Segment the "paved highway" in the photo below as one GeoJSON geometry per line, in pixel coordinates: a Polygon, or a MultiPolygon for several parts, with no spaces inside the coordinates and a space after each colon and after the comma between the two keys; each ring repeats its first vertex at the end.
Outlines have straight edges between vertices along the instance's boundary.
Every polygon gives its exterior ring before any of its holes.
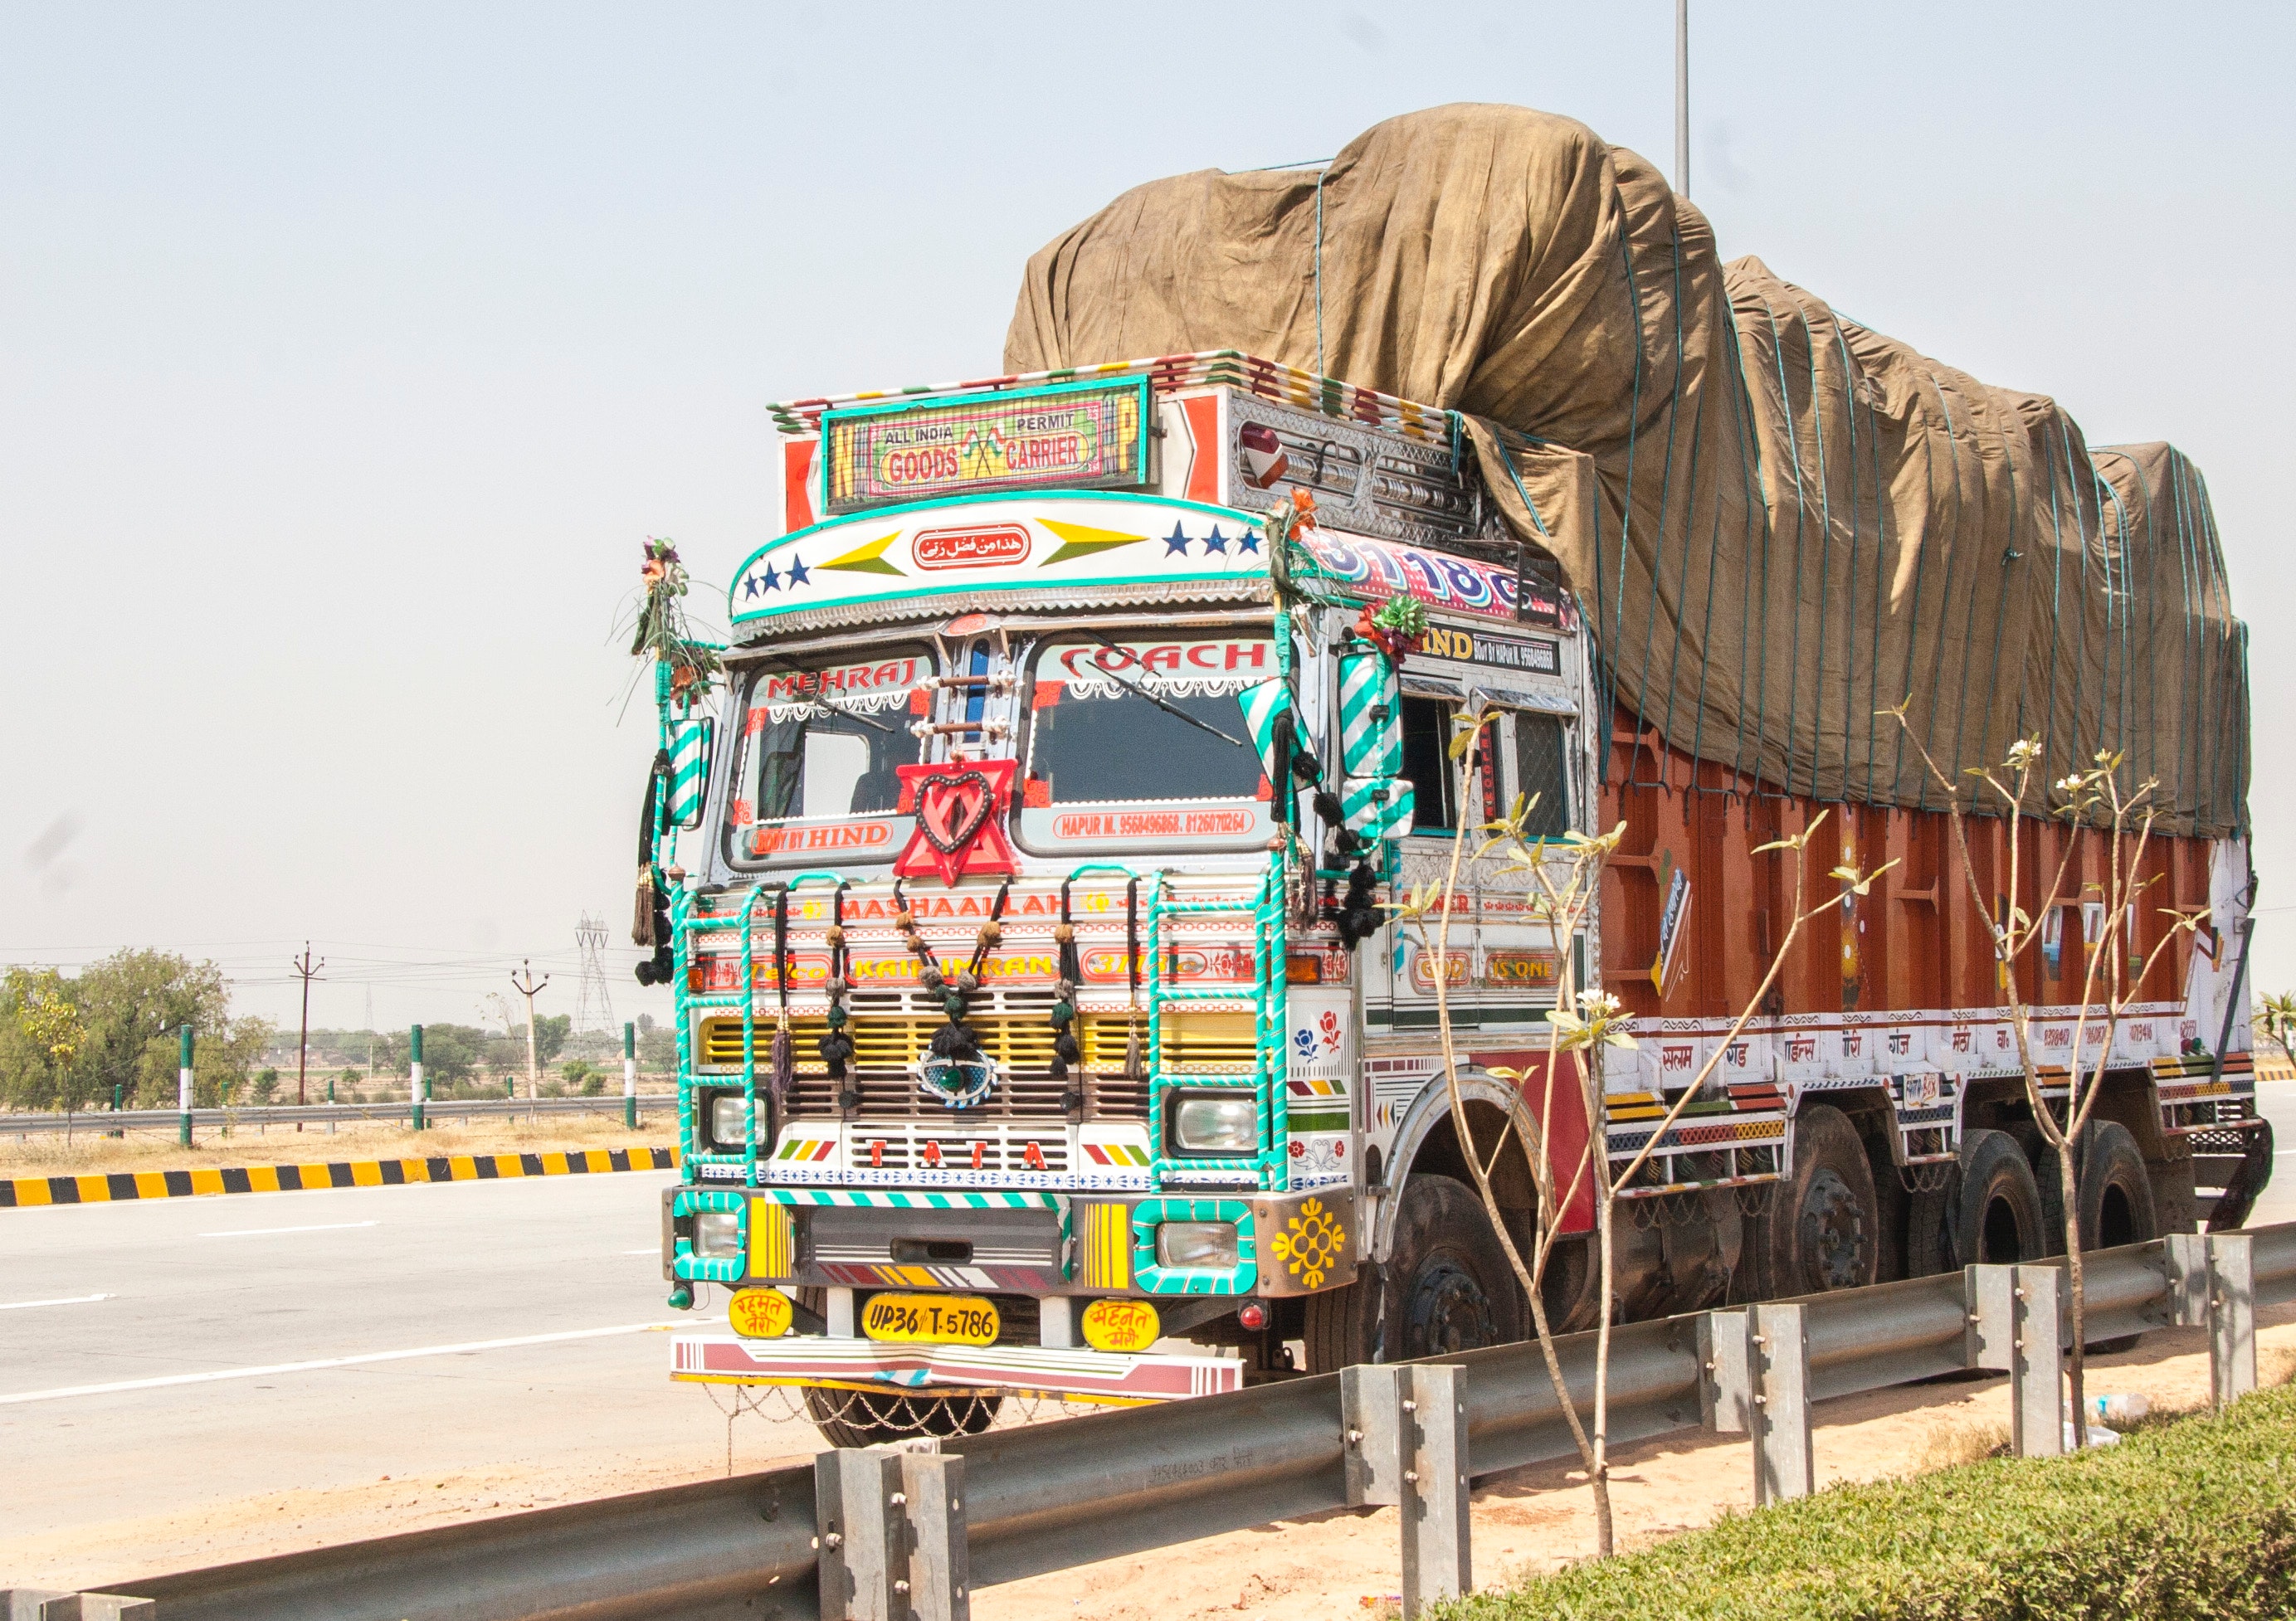
{"type": "MultiPolygon", "coordinates": [[[[636,1173],[0,1211],[0,1586],[42,1579],[63,1585],[434,1523],[443,1518],[723,1474],[728,1427],[707,1390],[668,1381],[665,1288],[658,1273],[659,1198],[669,1175],[636,1173]]],[[[815,1448],[810,1426],[746,1415],[735,1429],[735,1466],[744,1470],[815,1448]]]]}

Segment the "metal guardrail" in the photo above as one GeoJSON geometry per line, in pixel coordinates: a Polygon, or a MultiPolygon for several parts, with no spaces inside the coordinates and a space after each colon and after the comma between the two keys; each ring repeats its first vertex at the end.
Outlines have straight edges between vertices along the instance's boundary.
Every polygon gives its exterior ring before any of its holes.
{"type": "MultiPolygon", "coordinates": [[[[342,1621],[758,1621],[817,1617],[816,1470],[800,1466],[114,1585],[158,1603],[165,1621],[295,1621],[321,1613],[342,1621]]],[[[1289,1379],[1226,1395],[996,1432],[942,1445],[963,1461],[962,1535],[975,1588],[1342,1507],[1365,1497],[1351,1483],[1342,1373],[1289,1379]]],[[[1801,1298],[1808,1396],[1818,1399],[1882,1388],[1980,1365],[1970,1279],[1953,1273],[1801,1298]]],[[[1538,1347],[1531,1342],[1430,1360],[1462,1369],[1470,1470],[1479,1477],[1576,1454],[1538,1347]]],[[[1709,1422],[1714,1397],[1699,1347],[1720,1314],[1695,1314],[1614,1328],[1610,1373],[1611,1439],[1615,1445],[1709,1422]]],[[[2089,1333],[2098,1341],[2194,1319],[2193,1239],[2098,1250],[2087,1257],[2089,1333]]],[[[2254,1304],[2296,1298],[2296,1223],[2250,1234],[2254,1304]]],[[[1591,1406],[1595,1335],[1564,1336],[1556,1346],[1574,1402],[1591,1406]]]]}
{"type": "MultiPolygon", "coordinates": [[[[414,1105],[407,1101],[354,1104],[258,1105],[231,1108],[203,1108],[191,1111],[194,1130],[331,1122],[384,1122],[411,1119],[414,1105]]],[[[99,1134],[119,1130],[177,1130],[184,1113],[174,1109],[83,1110],[69,1116],[46,1111],[0,1114],[0,1135],[62,1134],[66,1132],[99,1134]]],[[[601,1095],[527,1100],[497,1098],[427,1101],[422,1107],[427,1119],[622,1112],[626,1100],[619,1089],[601,1095]]],[[[675,1110],[675,1093],[638,1093],[640,1109],[675,1110]]]]}

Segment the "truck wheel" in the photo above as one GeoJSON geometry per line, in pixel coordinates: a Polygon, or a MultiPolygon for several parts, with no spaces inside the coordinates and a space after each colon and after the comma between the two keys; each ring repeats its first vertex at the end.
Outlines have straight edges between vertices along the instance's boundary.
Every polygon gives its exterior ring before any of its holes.
{"type": "Polygon", "coordinates": [[[1308,1298],[1303,1337],[1310,1371],[1322,1374],[1353,1363],[1403,1361],[1517,1341],[1527,1334],[1526,1314],[1514,1274],[1479,1198],[1464,1183],[1448,1176],[1413,1176],[1403,1188],[1389,1262],[1364,1268],[1357,1282],[1308,1298]]]}
{"type": "MultiPolygon", "coordinates": [[[[2147,1241],[2160,1234],[2157,1212],[2147,1167],[2133,1135],[2117,1121],[2093,1119],[2081,1134],[2077,1191],[2080,1236],[2084,1252],[2147,1241]]],[[[2048,1223],[2053,1248],[2062,1249],[2063,1224],[2060,1167],[2054,1149],[2043,1142],[2037,1177],[2045,1220],[2048,1223]]],[[[2142,1336],[2129,1335],[2088,1344],[2090,1353],[2107,1354],[2133,1348],[2142,1336]]]]}
{"type": "Polygon", "coordinates": [[[808,1413],[824,1439],[833,1447],[862,1447],[918,1437],[947,1437],[981,1433],[990,1426],[1002,1405],[1002,1396],[923,1396],[884,1395],[808,1386],[803,1391],[808,1413]]]}
{"type": "Polygon", "coordinates": [[[2045,1257],[2051,1250],[2039,1188],[2024,1151],[2007,1132],[1981,1128],[1965,1134],[1960,1152],[1958,1185],[1948,1207],[1948,1241],[1956,1265],[2029,1262],[2045,1257]]]}
{"type": "Polygon", "coordinates": [[[1766,1271],[1760,1298],[1779,1298],[1869,1285],[1876,1280],[1881,1225],[1872,1170],[1859,1135],[1846,1115],[1830,1105],[1816,1105],[1802,1111],[1794,1121],[1794,1158],[1792,1175],[1774,1190],[1767,1215],[1755,1227],[1766,1271]]]}

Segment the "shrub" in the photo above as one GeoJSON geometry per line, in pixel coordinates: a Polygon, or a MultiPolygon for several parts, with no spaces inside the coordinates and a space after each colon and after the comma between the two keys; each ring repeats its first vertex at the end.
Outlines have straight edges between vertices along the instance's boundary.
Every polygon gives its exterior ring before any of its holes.
{"type": "Polygon", "coordinates": [[[1575,1568],[1506,1592],[1479,1595],[1445,1608],[1453,1621],[1588,1621],[1600,1617],[1694,1617],[1712,1621],[1976,1621],[1980,1617],[2074,1617],[2085,1621],[2238,1621],[2296,1613],[2296,1387],[2250,1396],[2226,1412],[2145,1428],[2113,1445],[2061,1460],[2001,1460],[1972,1463],[1916,1478],[1837,1486],[1800,1502],[1744,1514],[1642,1552],[1575,1568]]]}

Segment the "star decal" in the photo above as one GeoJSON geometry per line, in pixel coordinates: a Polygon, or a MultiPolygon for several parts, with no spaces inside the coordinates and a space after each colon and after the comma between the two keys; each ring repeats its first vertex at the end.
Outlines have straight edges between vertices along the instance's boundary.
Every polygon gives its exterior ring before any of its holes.
{"type": "Polygon", "coordinates": [[[800,585],[808,584],[809,573],[800,559],[793,556],[787,575],[788,583],[792,589],[800,585]]]}
{"type": "Polygon", "coordinates": [[[1216,524],[1203,543],[1207,555],[1216,553],[1225,554],[1227,550],[1227,542],[1216,524]]]}
{"type": "Polygon", "coordinates": [[[762,588],[768,593],[779,588],[782,578],[769,562],[765,573],[762,588]]]}
{"type": "Polygon", "coordinates": [[[1247,529],[1239,536],[1237,542],[1239,553],[1258,553],[1259,549],[1259,535],[1255,531],[1247,529]]]}
{"type": "Polygon", "coordinates": [[[744,577],[743,585],[743,595],[745,600],[757,597],[759,593],[759,582],[753,574],[744,577]]]}
{"type": "Polygon", "coordinates": [[[1175,554],[1185,555],[1188,541],[1179,522],[1176,521],[1175,528],[1170,536],[1163,537],[1167,547],[1167,557],[1175,554]]]}

